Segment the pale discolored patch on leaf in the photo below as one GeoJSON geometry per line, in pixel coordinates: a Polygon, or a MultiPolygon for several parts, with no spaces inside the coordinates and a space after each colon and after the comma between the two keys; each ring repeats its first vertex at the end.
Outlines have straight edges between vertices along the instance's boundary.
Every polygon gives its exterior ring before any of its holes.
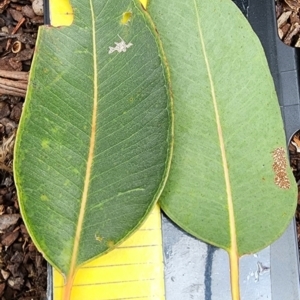
{"type": "Polygon", "coordinates": [[[132,16],[132,12],[128,11],[129,12],[124,12],[122,15],[121,24],[125,25],[129,25],[128,24],[130,21],[132,16]]]}
{"type": "Polygon", "coordinates": [[[276,148],[273,152],[273,161],[274,161],[272,166],[275,173],[275,176],[274,181],[276,185],[283,189],[289,189],[291,185],[287,174],[287,165],[285,151],[283,147],[279,147],[281,148],[276,148]]]}
{"type": "Polygon", "coordinates": [[[119,53],[124,52],[126,52],[128,48],[129,48],[134,45],[131,42],[127,44],[126,44],[124,40],[119,36],[119,37],[121,40],[121,42],[115,42],[116,47],[109,47],[109,51],[108,54],[110,54],[116,51],[119,53]]]}

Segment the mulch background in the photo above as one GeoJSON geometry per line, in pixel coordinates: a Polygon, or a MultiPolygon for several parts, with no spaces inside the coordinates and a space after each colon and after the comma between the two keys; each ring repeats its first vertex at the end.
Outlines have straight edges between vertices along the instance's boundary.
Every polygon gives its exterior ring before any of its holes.
{"type": "Polygon", "coordinates": [[[35,14],[32,8],[32,2],[28,0],[0,0],[0,300],[39,300],[46,299],[47,271],[47,265],[41,254],[37,251],[28,234],[20,215],[12,171],[13,148],[15,135],[22,110],[27,81],[28,72],[30,68],[38,28],[43,22],[43,17],[35,14]],[[19,75],[14,79],[14,74],[19,75]]]}
{"type": "Polygon", "coordinates": [[[276,0],[276,12],[278,27],[278,34],[281,40],[286,44],[290,46],[296,47],[300,47],[300,16],[299,12],[300,8],[300,0],[276,0]]]}

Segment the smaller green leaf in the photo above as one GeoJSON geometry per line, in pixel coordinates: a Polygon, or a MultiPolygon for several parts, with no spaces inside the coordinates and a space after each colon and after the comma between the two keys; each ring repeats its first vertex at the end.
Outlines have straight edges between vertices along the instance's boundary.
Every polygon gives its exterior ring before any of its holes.
{"type": "Polygon", "coordinates": [[[174,155],[169,179],[160,200],[161,206],[171,219],[192,235],[209,243],[224,249],[228,252],[230,260],[232,299],[240,300],[239,281],[239,257],[244,254],[255,252],[267,246],[281,235],[289,223],[295,212],[297,191],[293,176],[287,162],[283,127],[274,86],[263,51],[258,39],[244,17],[231,0],[172,0],[168,1],[152,0],[148,6],[149,12],[157,29],[170,71],[175,111],[174,155]]]}
{"type": "Polygon", "coordinates": [[[278,238],[284,231],[294,214],[296,205],[296,184],[286,159],[285,140],[282,121],[273,83],[264,53],[259,41],[247,21],[231,0],[176,0],[166,1],[152,0],[149,5],[149,13],[157,28],[170,70],[175,107],[175,139],[174,156],[169,179],[160,201],[162,208],[178,224],[191,234],[207,242],[222,248],[236,257],[262,249],[278,238]]]}

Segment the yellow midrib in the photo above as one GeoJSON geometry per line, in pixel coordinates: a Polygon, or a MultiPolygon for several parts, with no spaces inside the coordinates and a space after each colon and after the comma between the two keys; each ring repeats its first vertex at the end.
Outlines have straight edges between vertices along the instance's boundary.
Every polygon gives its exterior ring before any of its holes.
{"type": "Polygon", "coordinates": [[[96,40],[95,18],[93,5],[92,0],[90,0],[91,15],[92,23],[92,32],[93,54],[94,77],[93,80],[94,86],[93,103],[93,107],[91,129],[91,133],[89,151],[88,155],[86,171],[83,191],[82,196],[80,209],[76,231],[74,242],[74,246],[71,260],[69,277],[73,277],[76,270],[76,265],[78,253],[80,239],[84,217],[87,201],[91,175],[92,166],[93,162],[95,145],[96,133],[97,111],[98,86],[97,65],[96,40]]]}
{"type": "MultiPolygon", "coordinates": [[[[200,22],[200,18],[197,5],[196,0],[193,0],[195,8],[197,19],[197,24],[200,38],[201,46],[209,79],[211,89],[211,93],[215,114],[217,128],[221,153],[224,176],[226,188],[228,209],[229,216],[230,238],[231,239],[230,244],[229,255],[230,259],[231,279],[231,283],[232,285],[238,282],[238,277],[239,259],[237,246],[237,242],[235,220],[231,187],[228,165],[227,160],[224,140],[217,101],[216,97],[214,84],[212,76],[211,71],[204,40],[203,34],[201,28],[200,22]]],[[[239,298],[239,291],[237,286],[232,287],[232,291],[234,300],[239,298]]]]}

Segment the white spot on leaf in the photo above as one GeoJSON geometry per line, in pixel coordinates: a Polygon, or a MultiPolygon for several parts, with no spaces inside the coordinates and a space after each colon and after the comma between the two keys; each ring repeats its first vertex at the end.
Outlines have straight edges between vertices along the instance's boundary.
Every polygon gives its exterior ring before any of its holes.
{"type": "Polygon", "coordinates": [[[95,240],[101,242],[103,241],[101,240],[105,239],[101,236],[97,234],[95,234],[95,240]]]}
{"type": "Polygon", "coordinates": [[[124,40],[119,36],[119,37],[121,40],[121,42],[115,42],[115,47],[109,47],[109,51],[108,54],[111,54],[116,51],[119,53],[124,52],[126,52],[128,48],[129,48],[134,45],[131,43],[126,44],[124,40]]]}

